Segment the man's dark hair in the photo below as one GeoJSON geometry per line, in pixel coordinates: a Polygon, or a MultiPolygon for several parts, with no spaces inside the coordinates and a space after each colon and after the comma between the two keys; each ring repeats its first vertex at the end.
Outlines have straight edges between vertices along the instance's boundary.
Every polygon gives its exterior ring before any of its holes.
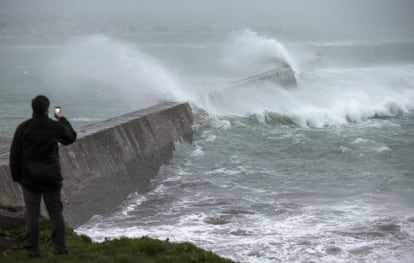
{"type": "Polygon", "coordinates": [[[44,115],[48,108],[49,108],[50,102],[48,98],[46,96],[42,95],[37,95],[32,101],[32,106],[33,112],[39,115],[44,115]]]}

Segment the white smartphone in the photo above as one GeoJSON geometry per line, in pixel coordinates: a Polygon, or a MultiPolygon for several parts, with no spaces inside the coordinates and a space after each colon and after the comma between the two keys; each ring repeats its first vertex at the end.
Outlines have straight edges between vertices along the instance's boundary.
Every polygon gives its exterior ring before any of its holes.
{"type": "Polygon", "coordinates": [[[61,111],[61,107],[55,107],[55,114],[59,114],[61,111]]]}

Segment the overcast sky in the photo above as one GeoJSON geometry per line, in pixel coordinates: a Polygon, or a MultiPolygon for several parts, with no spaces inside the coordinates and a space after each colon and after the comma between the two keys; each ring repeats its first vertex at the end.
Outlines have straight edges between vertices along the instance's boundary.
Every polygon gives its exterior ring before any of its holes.
{"type": "Polygon", "coordinates": [[[269,25],[292,28],[347,31],[352,30],[369,33],[374,32],[385,35],[396,33],[409,36],[414,36],[414,0],[253,0],[111,0],[72,0],[68,1],[58,0],[0,0],[0,16],[5,17],[10,15],[21,14],[39,16],[51,15],[75,17],[89,17],[129,19],[141,23],[160,25],[189,25],[234,26],[269,25]]]}

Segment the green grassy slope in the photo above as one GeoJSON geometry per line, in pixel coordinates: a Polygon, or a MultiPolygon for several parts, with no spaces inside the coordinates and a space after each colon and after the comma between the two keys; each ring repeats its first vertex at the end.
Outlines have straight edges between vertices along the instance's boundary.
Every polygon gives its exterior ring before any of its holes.
{"type": "Polygon", "coordinates": [[[69,256],[62,256],[54,255],[52,243],[50,239],[50,226],[48,221],[42,219],[40,239],[42,257],[38,259],[28,259],[25,251],[22,247],[21,241],[24,235],[24,230],[20,229],[11,231],[2,231],[0,228],[0,262],[31,262],[35,263],[70,262],[91,262],[113,263],[118,262],[127,263],[131,262],[148,263],[160,262],[165,263],[206,262],[210,263],[218,262],[232,262],[234,261],[222,258],[210,252],[200,249],[189,243],[172,243],[168,241],[163,241],[151,239],[146,237],[135,239],[123,239],[108,241],[101,243],[93,243],[87,236],[78,236],[72,229],[67,229],[66,233],[69,252],[69,256]]]}

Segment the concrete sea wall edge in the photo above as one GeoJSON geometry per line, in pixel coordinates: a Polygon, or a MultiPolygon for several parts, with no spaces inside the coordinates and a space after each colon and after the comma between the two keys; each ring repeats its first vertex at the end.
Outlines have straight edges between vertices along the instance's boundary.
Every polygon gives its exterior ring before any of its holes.
{"type": "MultiPolygon", "coordinates": [[[[64,178],[62,195],[65,219],[72,228],[85,223],[94,215],[106,213],[120,204],[130,194],[136,192],[142,193],[147,190],[151,179],[156,176],[161,165],[169,161],[172,157],[176,141],[192,142],[193,132],[192,127],[194,118],[189,103],[166,102],[108,120],[87,126],[78,131],[78,139],[73,145],[59,147],[62,172],[64,178]]],[[[12,181],[8,161],[8,153],[0,155],[0,214],[7,215],[13,216],[13,207],[23,206],[23,201],[20,186],[12,181]]],[[[0,228],[6,220],[0,215],[0,228]]]]}

